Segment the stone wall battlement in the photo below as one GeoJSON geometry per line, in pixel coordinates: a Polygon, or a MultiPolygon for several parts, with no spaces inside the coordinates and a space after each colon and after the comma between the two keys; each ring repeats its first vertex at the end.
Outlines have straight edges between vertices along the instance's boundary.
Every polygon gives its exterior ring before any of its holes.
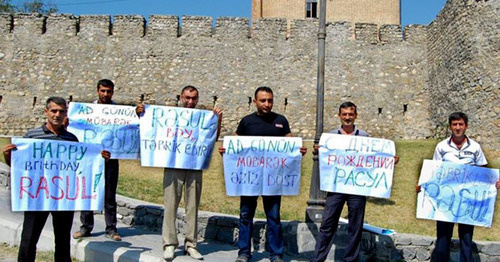
{"type": "MultiPolygon", "coordinates": [[[[200,37],[233,38],[244,40],[249,39],[265,40],[272,39],[283,41],[289,39],[308,39],[315,38],[317,33],[318,21],[313,19],[292,20],[288,29],[286,19],[274,18],[264,18],[257,20],[250,26],[249,19],[234,17],[220,17],[213,23],[213,17],[191,16],[151,15],[148,22],[142,15],[116,15],[112,17],[108,15],[87,15],[75,16],[71,14],[53,14],[45,17],[40,14],[28,14],[18,13],[13,15],[7,14],[0,14],[0,34],[6,34],[10,33],[15,35],[28,34],[33,37],[37,35],[46,35],[50,37],[85,37],[106,36],[120,38],[148,38],[152,37],[159,38],[200,37]]],[[[341,28],[348,33],[335,36],[347,39],[353,38],[359,41],[374,44],[397,43],[403,41],[421,44],[425,42],[425,27],[410,25],[405,28],[404,35],[399,25],[383,25],[379,27],[375,24],[364,23],[330,22],[327,25],[327,30],[332,31],[341,28]]]]}

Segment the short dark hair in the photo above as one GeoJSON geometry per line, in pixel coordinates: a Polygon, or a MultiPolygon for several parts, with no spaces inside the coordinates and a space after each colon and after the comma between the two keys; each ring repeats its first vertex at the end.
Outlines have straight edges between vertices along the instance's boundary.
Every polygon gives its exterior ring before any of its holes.
{"type": "Polygon", "coordinates": [[[345,102],[343,102],[339,107],[339,114],[341,113],[341,109],[346,108],[354,107],[354,111],[357,116],[357,107],[353,102],[347,101],[345,102]]]}
{"type": "Polygon", "coordinates": [[[60,106],[65,106],[63,107],[67,108],[67,104],[65,99],[61,97],[57,97],[53,96],[54,97],[49,97],[46,101],[46,109],[49,109],[49,105],[50,103],[54,103],[60,106]]]}
{"type": "Polygon", "coordinates": [[[185,86],[181,91],[181,95],[182,94],[186,91],[196,91],[199,95],[199,92],[197,88],[191,85],[189,85],[185,86]]]}
{"type": "Polygon", "coordinates": [[[97,86],[97,90],[99,90],[100,86],[111,88],[114,92],[114,84],[111,80],[107,79],[102,79],[98,81],[97,86]]]}
{"type": "Polygon", "coordinates": [[[468,117],[465,113],[461,112],[455,112],[449,115],[449,117],[448,122],[450,126],[451,124],[451,122],[457,120],[463,119],[466,125],[468,125],[468,117]]]}
{"type": "Polygon", "coordinates": [[[257,97],[258,92],[265,92],[273,94],[273,92],[271,88],[266,86],[262,86],[258,87],[255,91],[254,96],[254,98],[258,98],[257,97]]]}

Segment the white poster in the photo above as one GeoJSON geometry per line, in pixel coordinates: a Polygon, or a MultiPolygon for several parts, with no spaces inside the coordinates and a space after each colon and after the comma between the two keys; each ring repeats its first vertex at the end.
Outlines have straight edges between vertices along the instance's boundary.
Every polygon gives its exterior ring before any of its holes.
{"type": "Polygon", "coordinates": [[[390,198],[395,160],[395,145],[393,141],[384,139],[358,136],[323,133],[320,139],[319,157],[320,173],[320,189],[324,191],[377,197],[384,198],[390,198]]]}
{"type": "Polygon", "coordinates": [[[224,143],[225,153],[223,157],[225,182],[227,195],[232,196],[286,195],[298,195],[300,190],[301,161],[302,157],[300,150],[302,146],[302,139],[297,137],[268,137],[246,136],[225,136],[224,143]]]}

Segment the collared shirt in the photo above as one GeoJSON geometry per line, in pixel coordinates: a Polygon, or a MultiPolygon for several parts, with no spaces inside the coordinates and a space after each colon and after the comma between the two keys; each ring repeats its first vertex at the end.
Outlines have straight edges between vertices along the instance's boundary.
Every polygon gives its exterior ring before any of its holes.
{"type": "MultiPolygon", "coordinates": [[[[354,130],[352,134],[356,136],[360,136],[369,137],[369,134],[366,132],[360,129],[358,129],[354,124],[354,130]]],[[[337,134],[345,134],[342,131],[342,126],[340,126],[340,127],[331,131],[330,132],[330,133],[337,134]]]]}
{"type": "Polygon", "coordinates": [[[442,141],[436,146],[433,158],[435,160],[448,161],[461,164],[481,166],[487,164],[487,161],[482,150],[480,145],[476,142],[469,138],[468,137],[461,149],[458,149],[457,145],[452,141],[451,137],[442,141]]]}
{"type": "Polygon", "coordinates": [[[62,129],[59,133],[60,134],[55,134],[46,127],[46,124],[43,124],[41,127],[35,128],[28,131],[23,137],[26,138],[42,139],[55,140],[61,140],[78,142],[78,138],[73,134],[67,131],[66,129],[62,129]]]}
{"type": "Polygon", "coordinates": [[[279,114],[273,112],[263,115],[259,115],[255,112],[242,118],[237,128],[236,134],[240,136],[285,136],[290,133],[291,133],[288,121],[285,117],[279,114]]]}
{"type": "MultiPolygon", "coordinates": [[[[109,104],[116,105],[116,101],[115,103],[112,99],[109,104]]],[[[94,100],[96,101],[93,101],[93,104],[98,104],[98,100],[94,100]]]]}

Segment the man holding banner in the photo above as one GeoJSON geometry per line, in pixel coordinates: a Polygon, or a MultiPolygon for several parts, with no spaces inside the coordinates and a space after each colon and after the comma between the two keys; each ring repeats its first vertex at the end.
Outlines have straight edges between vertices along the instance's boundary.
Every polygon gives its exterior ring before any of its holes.
{"type": "MultiPolygon", "coordinates": [[[[320,227],[313,258],[310,260],[316,262],[325,261],[333,243],[333,238],[337,230],[340,217],[344,205],[347,201],[348,211],[348,240],[344,256],[345,261],[357,261],[359,254],[364,221],[366,201],[366,195],[359,192],[353,192],[359,194],[340,193],[339,191],[328,189],[323,215],[323,219],[320,227]]],[[[366,144],[357,145],[348,145],[354,148],[343,150],[344,154],[348,151],[352,151],[351,155],[344,156],[352,162],[357,161],[358,165],[362,166],[373,167],[378,164],[387,168],[383,163],[387,163],[391,167],[390,184],[392,183],[392,169],[394,164],[400,159],[396,156],[392,157],[393,156],[371,157],[372,161],[368,161],[369,157],[356,157],[357,150],[363,151],[371,146],[384,144],[391,145],[372,151],[382,152],[385,151],[392,152],[394,147],[393,142],[386,140],[385,144],[377,141],[377,143],[357,142],[366,144]],[[367,159],[364,163],[362,159],[367,159]]],[[[351,102],[345,102],[340,105],[338,115],[341,122],[341,127],[330,132],[331,134],[340,135],[369,137],[368,133],[357,128],[354,123],[357,117],[357,108],[355,104],[351,102]]],[[[329,155],[327,162],[332,162],[336,165],[340,165],[337,170],[342,171],[340,166],[347,163],[339,160],[345,157],[341,155],[330,159],[329,155]]],[[[336,179],[341,175],[337,171],[336,178],[332,181],[326,179],[328,188],[334,185],[340,184],[345,185],[336,179]]],[[[360,179],[366,173],[362,170],[357,172],[356,179],[360,179]]],[[[374,181],[370,184],[384,184],[381,179],[376,182],[374,181]]],[[[361,181],[359,185],[364,185],[368,183],[361,181]]],[[[350,188],[349,190],[340,192],[350,192],[354,189],[350,188]]],[[[385,177],[385,173],[382,173],[381,178],[385,177]]],[[[352,183],[358,185],[358,181],[352,183]]],[[[360,191],[363,188],[355,188],[360,191]]],[[[349,180],[345,180],[346,185],[349,180]]],[[[324,182],[322,181],[322,191],[324,182]]]]}
{"type": "MultiPolygon", "coordinates": [[[[24,215],[23,228],[18,256],[18,261],[35,261],[36,253],[36,246],[45,223],[50,212],[52,215],[55,243],[55,248],[54,261],[71,261],[70,248],[71,229],[73,220],[74,211],[25,211],[24,215]]],[[[28,131],[23,137],[26,138],[73,141],[78,142],[77,137],[65,129],[64,123],[67,112],[67,108],[66,101],[60,97],[49,97],[46,102],[46,106],[44,111],[46,116],[46,123],[40,127],[28,131]]],[[[12,144],[4,147],[3,152],[7,164],[11,165],[11,151],[17,149],[16,145],[12,144]]],[[[101,155],[105,160],[109,160],[111,154],[107,151],[101,151],[101,155]]],[[[43,188],[45,193],[49,193],[48,191],[49,185],[45,184],[43,188]]],[[[48,146],[43,155],[52,154],[48,146]]],[[[57,145],[58,154],[62,153],[57,145]]],[[[52,163],[47,167],[51,167],[57,163],[52,163]]],[[[37,148],[40,153],[44,148],[37,148]]],[[[76,177],[76,170],[72,176],[76,177]]],[[[30,185],[24,185],[25,187],[30,185]]]]}
{"type": "MultiPolygon", "coordinates": [[[[106,237],[115,241],[121,241],[121,238],[117,231],[117,209],[116,194],[119,172],[119,163],[118,159],[111,159],[105,163],[105,189],[104,210],[105,224],[106,222],[105,235],[106,237]]],[[[97,90],[98,100],[94,101],[94,104],[116,104],[112,99],[114,92],[114,84],[111,80],[105,79],[100,79],[97,84],[97,90]]],[[[81,211],[80,216],[80,220],[82,224],[79,231],[77,231],[73,234],[73,238],[78,239],[90,236],[94,226],[94,211],[81,211]]]]}
{"type": "MultiPolygon", "coordinates": [[[[450,115],[448,120],[451,133],[451,137],[439,142],[435,149],[433,160],[457,163],[458,164],[476,166],[487,166],[487,161],[479,144],[466,136],[465,132],[468,127],[468,118],[466,114],[462,112],[455,112],[450,115]]],[[[455,223],[436,220],[436,225],[437,239],[435,243],[435,248],[433,254],[433,261],[449,261],[450,257],[450,248],[454,225],[455,223]]],[[[460,242],[460,261],[473,261],[473,241],[472,241],[474,226],[469,224],[464,224],[458,223],[458,231],[460,242]]],[[[500,189],[500,180],[495,183],[497,189],[500,189]]],[[[420,192],[422,186],[418,185],[415,191],[420,192]]]]}
{"type": "MultiPolygon", "coordinates": [[[[154,140],[143,140],[145,146],[147,142],[147,148],[141,149],[141,160],[143,166],[168,166],[164,170],[163,184],[164,196],[164,214],[162,228],[162,234],[164,251],[163,258],[168,261],[174,260],[175,250],[179,244],[176,223],[177,210],[184,189],[186,222],[186,232],[184,248],[184,253],[189,255],[192,259],[202,260],[203,256],[197,251],[197,219],[202,187],[202,169],[208,167],[208,162],[199,168],[174,168],[170,166],[185,165],[190,166],[194,163],[186,163],[186,153],[192,154],[197,143],[202,143],[204,139],[195,127],[199,127],[208,131],[213,124],[217,129],[214,135],[216,141],[220,131],[222,116],[222,110],[215,107],[210,115],[217,115],[216,123],[203,122],[203,110],[194,110],[198,103],[199,93],[196,87],[189,85],[181,89],[180,100],[181,106],[187,110],[153,108],[141,104],[137,106],[137,114],[141,116],[141,139],[148,137],[151,130],[142,129],[149,125],[160,125],[164,128],[153,135],[154,140]],[[163,155],[154,156],[155,149],[167,151],[169,156],[163,155]],[[162,158],[155,164],[148,162],[150,158],[162,158]],[[156,142],[163,139],[172,139],[175,135],[175,141],[156,142]],[[146,149],[150,149],[152,156],[148,154],[146,149]],[[162,161],[174,160],[167,164],[162,161]],[[168,146],[157,146],[161,143],[168,146]],[[148,117],[154,119],[149,122],[148,117]],[[176,146],[169,147],[175,143],[176,146]],[[179,163],[174,162],[179,159],[179,163]]],[[[207,155],[203,160],[209,160],[213,149],[213,143],[210,149],[208,145],[203,145],[195,155],[207,155]]]]}
{"type": "MultiPolygon", "coordinates": [[[[241,120],[237,128],[236,135],[241,136],[281,136],[290,137],[292,136],[287,119],[283,116],[275,113],[271,111],[273,106],[274,99],[272,90],[268,87],[263,86],[256,89],[253,101],[257,110],[256,112],[246,116],[241,120]]],[[[270,251],[270,260],[273,262],[279,262],[283,261],[284,244],[282,234],[282,228],[280,218],[281,195],[262,195],[263,203],[267,221],[267,225],[266,229],[270,251]]],[[[254,218],[258,196],[250,196],[240,195],[240,208],[239,237],[238,242],[239,250],[236,262],[248,262],[251,258],[251,238],[254,218]]],[[[301,147],[300,152],[302,155],[306,153],[307,148],[301,147]]],[[[226,152],[225,148],[221,147],[219,151],[222,155],[226,152]]]]}

